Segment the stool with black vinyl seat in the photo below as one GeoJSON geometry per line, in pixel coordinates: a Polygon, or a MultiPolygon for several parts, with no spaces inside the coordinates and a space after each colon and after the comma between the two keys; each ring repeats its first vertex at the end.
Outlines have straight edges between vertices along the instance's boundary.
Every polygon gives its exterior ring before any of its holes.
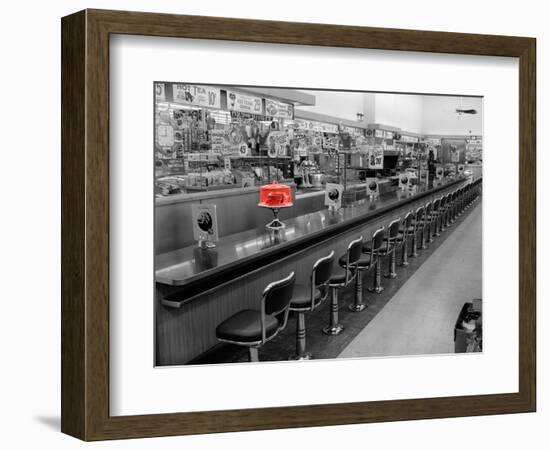
{"type": "MultiPolygon", "coordinates": [[[[423,232],[424,222],[424,218],[425,208],[422,206],[418,207],[415,213],[413,224],[414,228],[414,232],[412,236],[412,250],[411,257],[418,257],[418,251],[417,237],[419,232],[423,232]]],[[[422,240],[421,245],[422,246],[424,245],[422,240]]]]}
{"type": "Polygon", "coordinates": [[[438,237],[443,231],[443,219],[446,212],[446,206],[447,196],[443,195],[440,200],[439,213],[438,218],[438,222],[436,223],[436,227],[438,231],[438,237]]]}
{"type": "Polygon", "coordinates": [[[461,209],[461,214],[464,213],[464,212],[466,208],[466,187],[462,187],[461,190],[461,205],[460,203],[461,209]]]}
{"type": "Polygon", "coordinates": [[[411,210],[406,213],[406,214],[402,224],[402,228],[399,230],[399,234],[397,238],[397,243],[401,244],[402,248],[402,259],[400,265],[404,267],[409,266],[408,257],[408,246],[409,238],[415,234],[415,227],[413,224],[413,220],[416,214],[411,210]]]}
{"type": "Polygon", "coordinates": [[[451,226],[452,222],[452,218],[454,203],[454,191],[447,194],[448,197],[446,217],[446,227],[448,228],[451,226]]]}
{"type": "Polygon", "coordinates": [[[357,279],[358,270],[357,267],[362,255],[363,237],[362,236],[350,242],[346,250],[346,254],[339,258],[339,266],[334,269],[329,282],[329,286],[331,290],[331,299],[329,323],[322,331],[328,335],[336,335],[341,333],[344,329],[343,325],[338,322],[338,312],[339,308],[338,299],[338,290],[347,287],[353,281],[357,279]]]}
{"type": "Polygon", "coordinates": [[[290,311],[297,312],[296,327],[296,353],[288,359],[303,360],[307,360],[312,358],[312,354],[306,351],[306,336],[305,313],[315,310],[328,296],[329,292],[329,285],[333,267],[334,259],[334,250],[330,254],[317,260],[314,264],[311,272],[309,285],[299,284],[295,285],[292,299],[290,303],[290,311]]]}
{"type": "Polygon", "coordinates": [[[279,332],[285,328],[288,320],[289,310],[295,284],[295,273],[291,272],[286,278],[270,283],[264,290],[260,301],[259,310],[253,309],[245,309],[231,316],[216,327],[216,336],[219,341],[248,347],[250,362],[259,362],[258,349],[276,336],[279,332]]]}
{"type": "MultiPolygon", "coordinates": [[[[375,273],[373,279],[373,284],[372,288],[368,288],[368,291],[380,294],[384,289],[381,284],[381,264],[380,257],[385,248],[384,241],[385,227],[383,226],[373,233],[371,241],[363,246],[362,252],[365,254],[362,265],[357,266],[363,268],[363,270],[368,270],[372,267],[375,267],[375,273]]],[[[360,272],[357,276],[361,276],[360,272]]]]}
{"type": "Polygon", "coordinates": [[[462,214],[462,202],[464,198],[464,188],[459,188],[458,191],[458,202],[457,215],[459,218],[462,214]]]}
{"type": "Polygon", "coordinates": [[[427,249],[429,245],[426,245],[434,240],[431,238],[430,234],[432,214],[432,210],[433,206],[432,202],[428,202],[425,206],[424,222],[424,226],[422,231],[421,244],[421,249],[427,249]],[[425,239],[426,230],[428,230],[428,237],[429,238],[425,239]]]}
{"type": "Polygon", "coordinates": [[[382,249],[382,252],[380,252],[380,256],[384,256],[389,255],[389,268],[388,273],[383,276],[386,278],[394,279],[398,276],[395,270],[396,262],[396,252],[397,242],[399,235],[399,228],[401,224],[401,217],[390,222],[387,233],[386,237],[383,239],[386,243],[386,249],[382,249]]]}
{"type": "Polygon", "coordinates": [[[447,193],[443,198],[445,199],[444,201],[440,207],[442,209],[441,213],[440,224],[440,231],[442,232],[446,231],[448,224],[448,217],[451,199],[451,193],[447,193]]]}
{"type": "Polygon", "coordinates": [[[457,197],[458,196],[457,191],[456,189],[452,194],[452,198],[450,218],[450,223],[453,224],[456,220],[457,197]]]}
{"type": "Polygon", "coordinates": [[[435,237],[440,235],[437,229],[437,226],[440,210],[439,211],[441,200],[442,199],[438,198],[433,201],[432,206],[432,210],[430,220],[429,233],[428,231],[429,239],[429,243],[433,242],[435,237]]]}

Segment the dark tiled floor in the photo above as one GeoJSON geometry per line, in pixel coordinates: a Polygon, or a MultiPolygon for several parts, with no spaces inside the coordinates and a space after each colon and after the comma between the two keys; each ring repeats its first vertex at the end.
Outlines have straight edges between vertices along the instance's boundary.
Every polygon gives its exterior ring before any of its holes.
{"type": "MultiPolygon", "coordinates": [[[[354,284],[340,291],[339,300],[339,322],[344,325],[345,329],[339,336],[326,336],[321,330],[328,324],[330,303],[328,299],[314,311],[306,314],[306,328],[307,332],[306,343],[307,351],[311,352],[314,359],[328,359],[337,357],[343,350],[369,323],[384,307],[400,288],[447,238],[469,213],[472,209],[467,209],[461,217],[430,244],[427,250],[418,250],[419,257],[415,258],[409,258],[409,267],[397,266],[397,278],[393,279],[382,278],[382,284],[385,289],[381,294],[374,294],[366,291],[372,284],[374,273],[370,271],[364,274],[363,282],[364,292],[362,301],[368,305],[364,311],[358,313],[349,311],[347,305],[353,302],[354,294],[354,284]]],[[[259,351],[260,361],[278,361],[287,360],[295,351],[295,338],[296,316],[291,312],[287,326],[277,337],[263,346],[259,351]]],[[[244,347],[227,344],[220,344],[188,364],[212,364],[242,362],[248,362],[248,351],[244,347]]],[[[382,264],[382,274],[388,271],[388,258],[384,258],[382,264]]],[[[398,249],[397,263],[401,262],[401,249],[398,249]]]]}

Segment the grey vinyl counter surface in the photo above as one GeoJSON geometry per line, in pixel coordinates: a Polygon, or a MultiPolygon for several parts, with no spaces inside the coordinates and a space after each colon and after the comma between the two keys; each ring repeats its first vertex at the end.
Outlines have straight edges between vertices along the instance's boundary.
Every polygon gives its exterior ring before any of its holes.
{"type": "Polygon", "coordinates": [[[466,180],[460,179],[446,182],[436,188],[428,189],[419,185],[416,193],[396,191],[383,194],[374,199],[367,199],[357,202],[351,207],[347,207],[333,213],[326,209],[285,220],[286,229],[274,232],[262,227],[226,236],[219,240],[215,248],[203,249],[194,245],[157,255],[155,259],[156,282],[164,285],[185,287],[190,289],[187,295],[193,295],[193,291],[203,289],[206,282],[216,283],[215,278],[225,273],[225,277],[237,274],[236,270],[246,264],[250,270],[250,264],[260,266],[300,247],[307,246],[360,224],[418,198],[432,194],[455,185],[459,187],[466,180]]]}

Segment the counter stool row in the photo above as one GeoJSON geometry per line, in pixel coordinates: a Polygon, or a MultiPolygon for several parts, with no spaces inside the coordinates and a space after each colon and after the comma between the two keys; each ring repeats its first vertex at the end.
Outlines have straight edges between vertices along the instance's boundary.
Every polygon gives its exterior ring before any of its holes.
{"type": "Polygon", "coordinates": [[[361,235],[347,245],[346,253],[338,258],[338,265],[334,266],[336,252],[332,251],[315,262],[310,273],[309,284],[297,284],[295,273],[291,272],[287,277],[269,284],[263,291],[259,310],[251,309],[242,310],[227,319],[216,328],[216,335],[219,341],[249,347],[249,361],[259,361],[258,349],[273,338],[286,327],[290,310],[296,312],[296,350],[291,359],[303,360],[311,358],[311,354],[306,350],[306,313],[313,311],[330,296],[329,324],[322,331],[328,335],[338,335],[345,329],[338,319],[339,304],[338,295],[340,290],[355,282],[354,302],[348,306],[352,312],[362,312],[366,307],[363,298],[362,273],[374,268],[373,284],[368,290],[379,295],[384,289],[381,280],[381,258],[389,255],[389,271],[384,276],[388,278],[396,278],[396,253],[398,246],[402,247],[401,266],[409,266],[408,257],[417,257],[419,248],[426,249],[431,242],[451,225],[477,199],[479,191],[475,185],[469,184],[407,213],[403,220],[397,218],[389,223],[387,229],[383,226],[375,231],[367,243],[361,235]],[[409,256],[408,245],[410,239],[412,250],[409,256]]]}

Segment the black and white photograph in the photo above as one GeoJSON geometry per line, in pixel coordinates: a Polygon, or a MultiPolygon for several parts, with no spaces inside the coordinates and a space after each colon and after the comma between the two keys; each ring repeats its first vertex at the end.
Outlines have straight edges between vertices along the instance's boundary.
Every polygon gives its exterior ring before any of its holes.
{"type": "Polygon", "coordinates": [[[155,366],[169,366],[300,361],[347,358],[426,356],[483,352],[482,288],[483,284],[482,249],[483,97],[465,94],[411,93],[314,89],[309,88],[203,84],[184,80],[155,81],[152,117],[154,130],[155,366]]]}

